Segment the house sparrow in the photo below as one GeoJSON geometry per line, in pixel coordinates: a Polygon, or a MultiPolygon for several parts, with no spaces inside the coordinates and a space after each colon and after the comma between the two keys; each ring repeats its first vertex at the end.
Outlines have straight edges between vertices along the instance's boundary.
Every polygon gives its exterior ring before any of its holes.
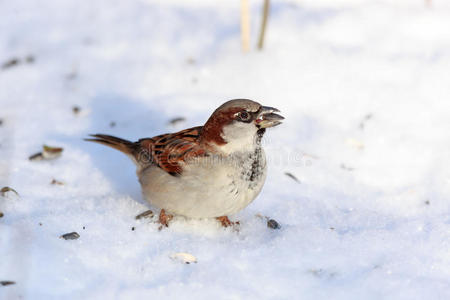
{"type": "Polygon", "coordinates": [[[227,216],[240,211],[250,204],[260,192],[266,177],[266,158],[260,142],[267,128],[279,125],[284,118],[276,113],[278,109],[261,105],[257,102],[245,99],[237,99],[228,101],[215,110],[205,125],[191,128],[175,133],[165,134],[150,138],[144,138],[134,142],[103,134],[95,134],[86,141],[96,142],[114,148],[128,155],[137,167],[137,173],[144,197],[150,204],[161,209],[159,219],[161,224],[167,226],[174,214],[194,218],[217,218],[225,227],[233,224],[227,216]]]}

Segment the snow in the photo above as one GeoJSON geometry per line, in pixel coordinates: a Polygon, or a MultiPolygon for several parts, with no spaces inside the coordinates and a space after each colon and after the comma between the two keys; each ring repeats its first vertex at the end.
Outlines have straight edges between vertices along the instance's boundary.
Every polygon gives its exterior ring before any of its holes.
{"type": "MultiPolygon", "coordinates": [[[[183,299],[450,299],[450,104],[447,98],[450,93],[450,3],[434,0],[428,8],[423,1],[315,0],[273,1],[265,49],[244,54],[240,50],[239,1],[105,1],[0,1],[0,65],[16,57],[20,64],[0,70],[0,185],[16,189],[0,199],[0,280],[16,281],[14,285],[0,286],[0,299],[134,299],[140,297],[183,299]],[[268,178],[261,194],[249,207],[231,219],[241,221],[239,232],[221,228],[216,221],[176,218],[169,228],[158,231],[158,225],[148,219],[135,220],[135,216],[149,208],[141,196],[132,162],[119,152],[81,140],[90,133],[106,133],[133,140],[202,124],[214,109],[230,98],[250,98],[280,109],[286,121],[266,134],[264,142],[269,164],[268,178]],[[29,156],[41,150],[43,144],[65,148],[61,158],[50,161],[28,161],[29,156]],[[198,263],[184,264],[170,257],[179,252],[194,255],[198,263]],[[257,214],[271,217],[281,223],[281,230],[271,230],[257,214]],[[63,240],[60,235],[75,231],[81,235],[78,240],[63,240]],[[168,121],[181,116],[187,120],[172,127],[168,121]],[[65,185],[50,185],[52,179],[63,181],[65,185]],[[80,113],[74,114],[71,107],[80,106],[80,113]],[[294,175],[300,183],[285,175],[285,171],[294,175]],[[31,54],[35,62],[25,62],[31,54]]],[[[252,43],[256,42],[261,3],[251,1],[252,43]]]]}

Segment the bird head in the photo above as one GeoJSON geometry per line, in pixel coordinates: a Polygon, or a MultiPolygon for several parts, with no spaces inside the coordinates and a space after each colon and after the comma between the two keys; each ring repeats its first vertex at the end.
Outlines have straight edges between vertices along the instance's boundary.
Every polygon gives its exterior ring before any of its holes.
{"type": "Polygon", "coordinates": [[[267,128],[273,127],[279,125],[284,118],[278,114],[279,110],[275,108],[262,105],[254,101],[246,99],[237,99],[228,101],[216,109],[203,127],[202,134],[202,141],[208,144],[213,145],[223,152],[228,153],[239,151],[245,151],[253,149],[260,141],[267,128]]]}

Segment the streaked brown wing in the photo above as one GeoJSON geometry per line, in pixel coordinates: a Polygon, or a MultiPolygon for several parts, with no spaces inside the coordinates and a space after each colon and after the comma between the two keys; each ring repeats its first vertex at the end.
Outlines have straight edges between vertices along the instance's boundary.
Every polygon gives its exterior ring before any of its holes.
{"type": "Polygon", "coordinates": [[[199,138],[202,127],[200,126],[181,131],[176,133],[160,135],[152,138],[142,139],[138,141],[142,153],[140,156],[144,159],[152,160],[150,162],[156,165],[173,176],[179,176],[183,171],[180,162],[188,160],[190,158],[207,155],[205,151],[199,147],[199,138]]]}

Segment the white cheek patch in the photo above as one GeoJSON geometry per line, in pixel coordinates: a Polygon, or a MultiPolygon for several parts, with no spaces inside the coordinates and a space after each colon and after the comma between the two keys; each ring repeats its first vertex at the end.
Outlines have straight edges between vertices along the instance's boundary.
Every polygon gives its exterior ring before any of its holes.
{"type": "Polygon", "coordinates": [[[222,137],[228,144],[221,146],[221,150],[228,154],[230,153],[242,151],[252,151],[256,148],[256,143],[257,127],[252,123],[236,122],[231,123],[233,124],[228,125],[223,128],[222,137]]]}

